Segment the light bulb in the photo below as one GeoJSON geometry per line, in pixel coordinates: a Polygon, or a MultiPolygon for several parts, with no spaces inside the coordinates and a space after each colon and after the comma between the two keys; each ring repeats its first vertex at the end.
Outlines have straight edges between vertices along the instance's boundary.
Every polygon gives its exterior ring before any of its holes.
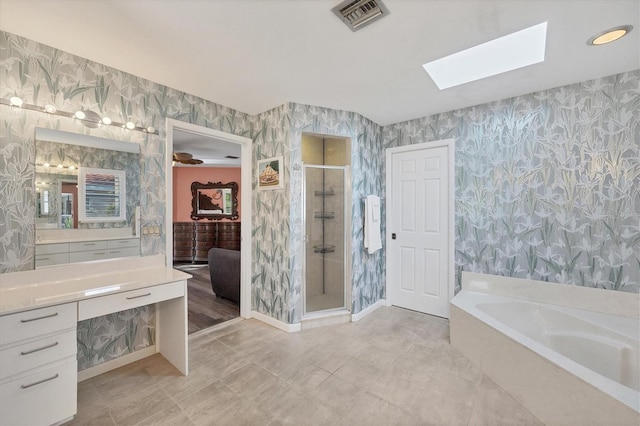
{"type": "Polygon", "coordinates": [[[68,167],[70,170],[74,170],[76,168],[72,165],[68,167]]]}
{"type": "Polygon", "coordinates": [[[113,122],[112,121],[109,117],[104,116],[106,117],[103,117],[101,121],[102,121],[103,124],[109,125],[113,122]]]}
{"type": "Polygon", "coordinates": [[[14,96],[15,97],[11,97],[10,100],[11,105],[15,106],[20,107],[23,105],[23,101],[20,97],[14,96]]]}
{"type": "Polygon", "coordinates": [[[52,114],[56,112],[57,110],[56,106],[52,104],[48,104],[44,106],[44,110],[48,113],[52,114]]]}
{"type": "Polygon", "coordinates": [[[58,164],[57,167],[57,168],[62,169],[63,167],[63,165],[62,164],[58,164]]]}
{"type": "Polygon", "coordinates": [[[135,124],[132,122],[130,121],[125,124],[125,125],[127,129],[132,130],[135,128],[135,124]]]}
{"type": "Polygon", "coordinates": [[[87,116],[86,115],[83,111],[78,110],[80,111],[75,112],[75,117],[82,120],[83,119],[87,116]]]}
{"type": "Polygon", "coordinates": [[[44,167],[48,167],[51,165],[48,163],[44,163],[43,165],[44,167]]]}
{"type": "Polygon", "coordinates": [[[151,133],[155,133],[156,130],[155,129],[153,126],[149,126],[146,128],[147,132],[151,133]]]}

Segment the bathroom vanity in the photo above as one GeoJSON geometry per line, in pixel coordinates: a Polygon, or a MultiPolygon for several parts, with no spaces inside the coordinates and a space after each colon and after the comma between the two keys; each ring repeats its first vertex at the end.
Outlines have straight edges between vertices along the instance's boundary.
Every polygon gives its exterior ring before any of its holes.
{"type": "Polygon", "coordinates": [[[77,413],[77,322],[145,305],[156,304],[156,343],[151,352],[147,350],[145,354],[159,352],[185,376],[188,372],[187,309],[186,280],[191,276],[164,266],[164,255],[89,262],[0,275],[0,424],[54,424],[70,419],[77,413]]]}

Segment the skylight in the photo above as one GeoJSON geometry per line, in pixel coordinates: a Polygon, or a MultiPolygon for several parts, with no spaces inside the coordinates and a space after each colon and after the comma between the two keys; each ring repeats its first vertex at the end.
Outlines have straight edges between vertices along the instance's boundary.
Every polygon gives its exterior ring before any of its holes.
{"type": "Polygon", "coordinates": [[[538,63],[544,61],[545,53],[547,21],[539,24],[439,59],[422,65],[440,90],[452,87],[538,63]]]}

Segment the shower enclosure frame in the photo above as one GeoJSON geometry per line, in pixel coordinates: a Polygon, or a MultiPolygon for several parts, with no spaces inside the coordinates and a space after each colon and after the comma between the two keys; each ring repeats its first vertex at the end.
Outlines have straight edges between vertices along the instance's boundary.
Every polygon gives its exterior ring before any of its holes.
{"type": "Polygon", "coordinates": [[[302,187],[301,212],[303,236],[302,253],[303,264],[302,269],[302,287],[301,291],[302,307],[301,311],[303,319],[335,313],[344,312],[351,312],[351,234],[352,230],[351,225],[351,213],[352,209],[351,190],[351,179],[350,166],[339,166],[308,164],[302,163],[302,187]],[[343,306],[310,312],[307,312],[307,300],[306,293],[307,279],[306,275],[307,269],[307,245],[308,241],[307,228],[307,182],[306,169],[308,168],[328,170],[340,170],[344,172],[343,191],[344,195],[343,206],[343,219],[344,223],[343,236],[344,240],[343,261],[344,268],[343,275],[343,306]]]}

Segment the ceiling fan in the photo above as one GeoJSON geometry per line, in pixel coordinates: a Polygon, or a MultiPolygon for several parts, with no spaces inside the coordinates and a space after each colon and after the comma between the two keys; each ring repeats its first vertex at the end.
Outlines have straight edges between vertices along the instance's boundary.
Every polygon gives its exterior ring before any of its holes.
{"type": "Polygon", "coordinates": [[[203,162],[202,160],[198,159],[194,159],[192,154],[184,152],[174,152],[173,155],[173,161],[178,163],[185,164],[195,165],[196,164],[202,164],[203,162]]]}

